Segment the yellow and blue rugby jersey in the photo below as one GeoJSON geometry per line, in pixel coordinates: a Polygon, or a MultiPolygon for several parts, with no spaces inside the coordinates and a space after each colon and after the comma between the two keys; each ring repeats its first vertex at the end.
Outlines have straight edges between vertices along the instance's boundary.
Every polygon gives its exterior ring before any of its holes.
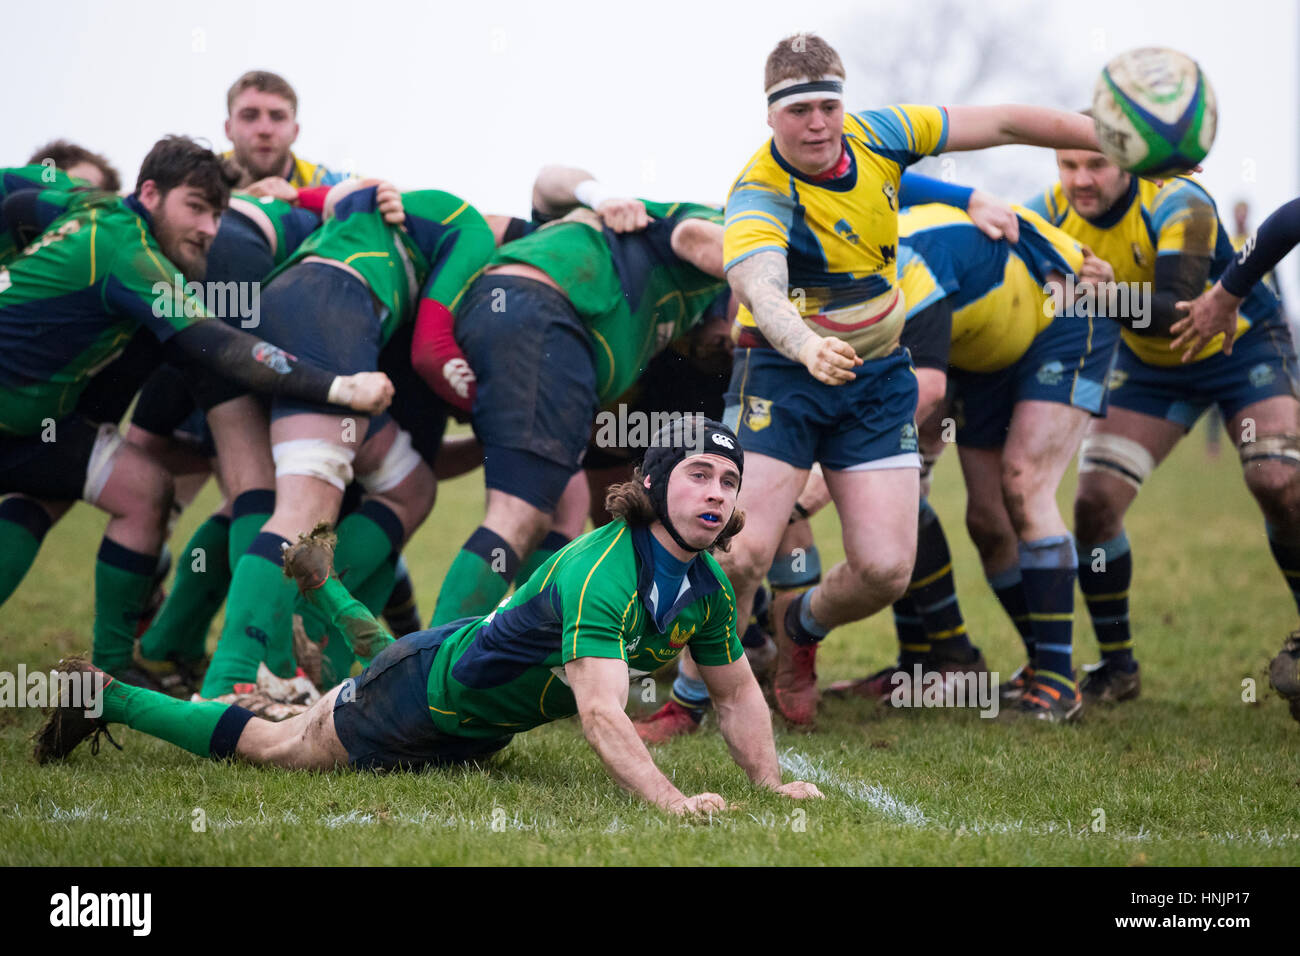
{"type": "MultiPolygon", "coordinates": [[[[1094,221],[1081,216],[1070,206],[1059,182],[1025,204],[1111,264],[1117,282],[1152,284],[1146,287],[1154,292],[1155,267],[1158,256],[1180,254],[1210,257],[1212,262],[1206,288],[1210,288],[1233,257],[1233,248],[1210,195],[1190,176],[1176,176],[1160,185],[1133,175],[1128,192],[1105,214],[1094,221]],[[1195,207],[1207,204],[1214,213],[1213,229],[1194,213],[1195,207]]],[[[1126,328],[1121,332],[1126,345],[1146,364],[1165,367],[1181,365],[1181,353],[1170,350],[1171,337],[1143,335],[1126,328]]],[[[1238,338],[1254,323],[1277,312],[1278,302],[1263,284],[1257,284],[1238,311],[1238,338]]],[[[1217,336],[1194,357],[1198,362],[1222,351],[1222,335],[1217,336]]]]}
{"type": "MultiPolygon", "coordinates": [[[[946,205],[933,204],[911,207],[900,215],[899,280],[906,298],[909,319],[942,298],[948,298],[953,312],[950,366],[972,372],[991,372],[1006,368],[1023,356],[1037,335],[1054,319],[1052,309],[1043,306],[1051,300],[1044,288],[1050,272],[1075,273],[1082,267],[1083,251],[1077,242],[1025,207],[1014,207],[1020,221],[1020,242],[991,239],[978,229],[965,212],[946,205]]],[[[1080,317],[1078,321],[1107,321],[1080,317]]]]}
{"type": "MultiPolygon", "coordinates": [[[[840,335],[866,359],[886,354],[895,347],[905,314],[897,288],[898,193],[902,171],[909,165],[944,148],[948,132],[946,111],[938,107],[903,105],[846,115],[843,140],[849,160],[849,170],[837,178],[820,181],[799,172],[782,157],[771,139],[753,156],[730,190],[726,210],[724,257],[726,269],[761,251],[778,251],[786,256],[792,293],[809,327],[821,335],[840,335]]],[[[752,313],[742,305],[737,321],[743,326],[756,326],[752,313]]]]}
{"type": "MultiPolygon", "coordinates": [[[[291,163],[290,174],[287,181],[294,187],[300,189],[326,185],[332,186],[352,178],[346,173],[332,170],[321,164],[315,164],[302,159],[291,153],[290,155],[291,163]]],[[[225,158],[234,162],[234,151],[227,151],[221,155],[225,158]]]]}

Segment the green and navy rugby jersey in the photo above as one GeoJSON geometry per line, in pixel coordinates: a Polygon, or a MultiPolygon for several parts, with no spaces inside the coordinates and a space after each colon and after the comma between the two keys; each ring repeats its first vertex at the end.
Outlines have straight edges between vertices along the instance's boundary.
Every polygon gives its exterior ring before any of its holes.
{"type": "Polygon", "coordinates": [[[727,287],[725,280],[709,276],[673,253],[670,237],[678,224],[687,219],[703,219],[721,224],[722,212],[712,207],[690,203],[664,203],[642,200],[652,221],[645,230],[621,234],[580,221],[561,221],[503,246],[492,259],[492,264],[523,263],[544,271],[563,291],[589,333],[596,368],[598,399],[602,405],[618,397],[635,383],[654,355],[701,322],[711,302],[727,287]]]}
{"type": "Polygon", "coordinates": [[[376,300],[388,310],[382,328],[382,341],[386,343],[400,323],[414,318],[420,298],[431,298],[453,311],[463,291],[487,263],[495,248],[495,237],[483,216],[466,200],[434,189],[401,193],[406,219],[400,227],[386,223],[376,204],[377,186],[353,191],[336,204],[331,215],[271,277],[311,255],[347,264],[362,276],[376,300]]]}
{"type": "MultiPolygon", "coordinates": [[[[0,207],[13,194],[30,190],[41,191],[50,190],[65,191],[74,189],[78,183],[61,170],[41,164],[33,164],[28,166],[0,169],[0,207]]],[[[22,243],[7,227],[8,223],[0,223],[0,266],[16,256],[22,243]]]]}
{"type": "Polygon", "coordinates": [[[72,411],[93,374],[114,358],[142,325],[164,343],[176,332],[210,317],[200,300],[186,296],[184,309],[170,306],[179,269],[165,257],[151,231],[149,215],[133,196],[123,200],[108,193],[78,193],[78,202],[15,259],[0,268],[0,433],[30,435],[39,432],[45,419],[58,420],[72,411]]]}
{"type": "Polygon", "coordinates": [[[680,588],[665,612],[655,586],[654,547],[649,529],[617,520],[578,538],[551,557],[524,585],[486,617],[473,620],[443,641],[428,678],[429,713],[438,729],[457,736],[489,738],[505,736],[578,713],[563,665],[580,657],[599,657],[626,661],[632,679],[656,671],[689,646],[696,662],[709,667],[734,663],[744,654],[737,635],[734,590],[712,556],[702,552],[690,563],[680,588]]]}

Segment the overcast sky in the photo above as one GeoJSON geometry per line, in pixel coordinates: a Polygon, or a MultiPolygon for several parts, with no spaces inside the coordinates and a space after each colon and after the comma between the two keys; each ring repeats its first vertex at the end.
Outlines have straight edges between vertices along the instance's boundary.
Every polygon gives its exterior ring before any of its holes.
{"type": "MultiPolygon", "coordinates": [[[[547,4],[478,0],[462,3],[281,3],[73,2],[11,5],[5,12],[6,64],[12,85],[3,110],[3,164],[17,164],[45,140],[64,135],[110,156],[130,183],[146,150],[163,133],[187,133],[224,148],[225,90],[245,69],[264,68],[283,73],[299,92],[302,133],[294,151],[306,158],[393,179],[401,188],[439,187],[462,195],[485,212],[526,214],[532,174],[546,161],[583,165],[612,185],[649,198],[722,201],[733,177],[768,134],[762,90],[763,59],[778,38],[796,30],[816,30],[839,48],[850,68],[846,94],[851,109],[874,107],[892,86],[878,69],[902,56],[931,62],[934,82],[924,95],[942,104],[961,86],[951,43],[942,57],[908,30],[933,8],[924,0],[885,4],[874,0],[734,3],[670,0],[622,5],[555,0],[547,4]]],[[[1093,80],[1108,58],[1135,45],[1166,45],[1183,50],[1199,61],[1219,95],[1219,133],[1202,178],[1226,216],[1235,198],[1251,200],[1256,219],[1298,193],[1300,13],[1292,0],[1093,0],[1002,0],[980,8],[1023,40],[1033,71],[1010,71],[996,95],[1034,103],[1072,94],[1071,107],[1089,102],[1093,80]]],[[[998,163],[999,185],[1019,201],[1056,179],[1050,151],[1015,149],[984,160],[998,163]]],[[[1283,270],[1294,312],[1300,305],[1294,257],[1283,270]]]]}

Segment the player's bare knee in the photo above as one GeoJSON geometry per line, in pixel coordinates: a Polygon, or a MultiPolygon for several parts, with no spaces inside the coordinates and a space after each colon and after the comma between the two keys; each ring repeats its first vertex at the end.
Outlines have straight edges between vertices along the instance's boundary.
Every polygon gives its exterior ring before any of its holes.
{"type": "Polygon", "coordinates": [[[1113,540],[1121,531],[1124,511],[1110,494],[1102,488],[1081,481],[1074,503],[1075,536],[1079,541],[1092,543],[1113,540]]]}
{"type": "Polygon", "coordinates": [[[1270,522],[1277,524],[1293,524],[1300,516],[1300,468],[1293,462],[1278,460],[1259,460],[1245,464],[1244,472],[1246,484],[1270,522]]]}
{"type": "Polygon", "coordinates": [[[966,524],[968,532],[973,542],[982,555],[997,548],[999,543],[1011,535],[1011,531],[1001,513],[997,510],[971,499],[968,503],[966,514],[966,524]]]}

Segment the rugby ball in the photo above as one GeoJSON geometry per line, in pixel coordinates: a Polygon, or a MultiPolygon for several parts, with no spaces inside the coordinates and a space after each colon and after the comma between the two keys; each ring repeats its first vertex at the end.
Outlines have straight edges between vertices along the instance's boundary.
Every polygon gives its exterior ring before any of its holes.
{"type": "Polygon", "coordinates": [[[1209,152],[1216,134],[1217,108],[1214,91],[1196,61],[1179,51],[1157,47],[1146,47],[1128,51],[1112,59],[1102,71],[1094,89],[1092,113],[1102,152],[1120,167],[1135,174],[1157,178],[1182,173],[1197,165],[1209,152]]]}

